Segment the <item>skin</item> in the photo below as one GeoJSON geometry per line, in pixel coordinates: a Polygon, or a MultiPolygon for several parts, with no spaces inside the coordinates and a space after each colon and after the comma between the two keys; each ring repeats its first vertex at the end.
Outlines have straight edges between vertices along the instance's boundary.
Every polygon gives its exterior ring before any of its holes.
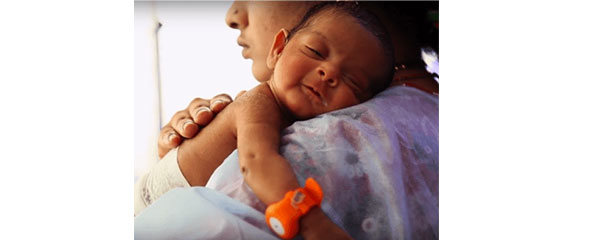
{"type": "MultiPolygon", "coordinates": [[[[291,29],[302,17],[305,13],[316,2],[284,1],[253,2],[235,1],[228,10],[225,19],[227,26],[241,31],[237,41],[242,48],[242,57],[253,60],[252,71],[257,81],[264,82],[270,79],[272,72],[266,65],[266,59],[269,52],[274,35],[281,29],[291,29]]],[[[232,98],[225,94],[220,94],[211,99],[195,98],[187,108],[176,113],[167,125],[161,129],[158,145],[159,158],[164,157],[170,150],[178,146],[186,139],[194,137],[198,132],[201,126],[207,125],[213,118],[219,112],[232,102],[232,98]]]]}
{"type": "MultiPolygon", "coordinates": [[[[313,3],[297,2],[236,2],[231,6],[226,16],[226,23],[229,27],[240,30],[239,45],[243,48],[242,53],[244,57],[253,61],[252,71],[257,80],[262,82],[268,80],[272,72],[264,60],[269,52],[270,46],[262,43],[271,41],[271,37],[281,28],[290,29],[295,25],[313,3]]],[[[230,96],[222,94],[210,99],[195,98],[187,108],[175,114],[171,120],[161,131],[158,146],[159,154],[161,158],[170,150],[182,144],[182,149],[190,141],[194,141],[193,137],[199,132],[200,127],[206,125],[216,116],[215,122],[222,113],[216,114],[225,109],[230,109],[225,107],[233,101],[230,96]]],[[[319,237],[328,239],[347,238],[348,236],[330,221],[319,208],[314,208],[301,219],[301,234],[308,239],[318,239],[319,237]]],[[[407,69],[395,72],[391,86],[401,85],[408,82],[412,85],[433,92],[438,92],[438,84],[423,68],[407,69]]],[[[395,47],[395,57],[401,61],[407,59],[407,54],[403,49],[404,40],[401,33],[396,32],[394,25],[388,25],[388,29],[395,47]]],[[[212,136],[207,125],[200,133],[205,135],[212,136]]],[[[205,169],[213,169],[217,166],[205,165],[205,169]]],[[[236,95],[236,101],[242,93],[236,95]]]]}
{"type": "MultiPolygon", "coordinates": [[[[343,13],[335,13],[329,9],[318,14],[313,22],[286,42],[287,32],[283,29],[276,35],[271,49],[266,59],[268,68],[274,68],[274,73],[271,79],[246,93],[219,114],[198,136],[183,143],[179,149],[178,162],[183,175],[192,186],[204,186],[211,174],[234,149],[238,149],[241,171],[245,181],[259,199],[268,206],[282,199],[285,193],[300,187],[294,173],[286,159],[279,154],[280,132],[295,119],[313,117],[317,115],[357,104],[366,99],[361,97],[373,95],[366,92],[373,79],[381,79],[388,72],[384,64],[376,64],[387,61],[377,39],[365,29],[352,17],[343,13]]],[[[349,237],[323,214],[321,209],[317,207],[300,220],[302,225],[301,234],[310,238],[323,234],[344,238],[349,237]]]]}
{"type": "Polygon", "coordinates": [[[266,60],[273,41],[273,37],[281,28],[290,29],[298,22],[313,3],[302,2],[282,1],[263,2],[259,1],[254,2],[240,1],[235,1],[228,11],[226,17],[226,24],[231,28],[240,30],[240,34],[237,40],[238,45],[242,46],[242,56],[246,59],[252,59],[252,72],[255,78],[260,82],[264,82],[270,79],[272,72],[266,65],[266,60]]]}
{"type": "Polygon", "coordinates": [[[352,32],[345,28],[340,28],[339,22],[343,21],[354,22],[354,18],[346,16],[333,17],[325,15],[318,15],[316,20],[319,24],[300,30],[297,34],[285,47],[285,30],[280,31],[276,36],[273,49],[267,60],[268,68],[274,68],[273,80],[270,85],[278,100],[283,105],[298,119],[304,119],[313,117],[319,114],[358,104],[373,95],[366,91],[370,85],[370,80],[383,79],[386,73],[384,53],[376,38],[365,29],[361,27],[352,32]]]}

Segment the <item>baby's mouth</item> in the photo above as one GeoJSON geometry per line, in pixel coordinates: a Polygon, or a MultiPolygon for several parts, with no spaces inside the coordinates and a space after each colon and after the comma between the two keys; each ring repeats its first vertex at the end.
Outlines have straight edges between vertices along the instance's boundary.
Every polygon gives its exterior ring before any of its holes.
{"type": "Polygon", "coordinates": [[[306,86],[307,89],[320,100],[322,105],[326,107],[327,107],[327,103],[323,95],[318,92],[318,91],[313,88],[309,86],[306,86]]]}

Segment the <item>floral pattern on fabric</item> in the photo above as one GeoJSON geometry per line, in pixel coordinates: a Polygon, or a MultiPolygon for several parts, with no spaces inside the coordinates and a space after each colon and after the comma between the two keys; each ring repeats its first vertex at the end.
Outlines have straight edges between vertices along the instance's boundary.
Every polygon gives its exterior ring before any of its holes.
{"type": "MultiPolygon", "coordinates": [[[[356,239],[438,239],[438,158],[439,152],[438,141],[438,98],[413,88],[397,86],[386,90],[365,103],[319,116],[310,120],[296,122],[283,131],[280,152],[290,163],[298,179],[303,184],[308,177],[313,177],[321,185],[324,195],[321,207],[330,218],[356,239]]],[[[237,152],[234,152],[215,173],[207,185],[262,212],[265,208],[243,181],[237,160],[237,152]]]]}
{"type": "Polygon", "coordinates": [[[323,209],[333,221],[340,225],[356,239],[438,239],[438,99],[414,88],[396,87],[387,90],[366,103],[319,116],[307,121],[297,122],[283,132],[281,152],[291,164],[300,182],[304,182],[306,178],[313,177],[321,184],[324,194],[323,209]]]}

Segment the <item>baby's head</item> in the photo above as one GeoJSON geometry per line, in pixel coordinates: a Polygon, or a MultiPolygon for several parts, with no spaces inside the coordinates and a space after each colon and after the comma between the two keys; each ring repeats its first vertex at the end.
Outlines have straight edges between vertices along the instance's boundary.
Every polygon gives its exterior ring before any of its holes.
{"type": "Polygon", "coordinates": [[[307,13],[298,25],[288,32],[282,29],[276,35],[270,52],[267,58],[267,66],[274,71],[270,83],[271,87],[279,101],[298,119],[306,119],[320,114],[354,105],[367,100],[387,87],[392,79],[394,62],[393,49],[388,36],[376,17],[353,2],[326,2],[314,6],[307,13]]]}

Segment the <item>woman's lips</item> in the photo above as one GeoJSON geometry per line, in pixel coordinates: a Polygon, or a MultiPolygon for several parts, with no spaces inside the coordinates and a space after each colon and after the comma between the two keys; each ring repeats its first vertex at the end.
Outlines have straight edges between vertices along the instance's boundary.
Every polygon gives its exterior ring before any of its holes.
{"type": "Polygon", "coordinates": [[[250,58],[249,49],[248,47],[244,47],[242,50],[242,53],[241,53],[244,59],[246,59],[250,58]]]}
{"type": "Polygon", "coordinates": [[[239,38],[238,36],[237,43],[238,45],[247,48],[245,47],[249,47],[247,43],[245,42],[241,36],[239,38]]]}
{"type": "Polygon", "coordinates": [[[242,56],[246,59],[250,58],[249,57],[249,50],[250,46],[240,37],[238,37],[237,42],[237,44],[243,48],[242,51],[242,56]]]}

